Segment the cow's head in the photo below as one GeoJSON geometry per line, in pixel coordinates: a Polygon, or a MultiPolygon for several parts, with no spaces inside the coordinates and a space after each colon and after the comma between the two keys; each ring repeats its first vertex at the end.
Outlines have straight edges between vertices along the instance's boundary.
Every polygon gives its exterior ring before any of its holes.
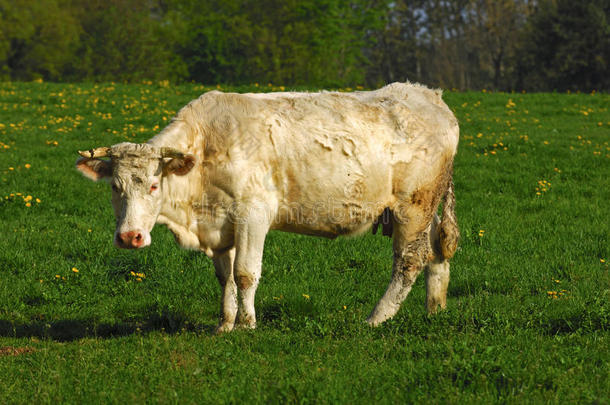
{"type": "Polygon", "coordinates": [[[116,219],[116,228],[114,242],[119,248],[141,248],[149,245],[151,241],[150,233],[160,212],[162,205],[162,180],[164,176],[176,175],[181,176],[186,174],[193,168],[196,158],[192,155],[183,153],[171,148],[159,148],[146,144],[121,143],[110,147],[104,147],[78,152],[82,157],[76,163],[76,167],[87,177],[95,181],[105,178],[112,186],[112,202],[116,219]],[[104,157],[110,160],[100,159],[104,157]]]}

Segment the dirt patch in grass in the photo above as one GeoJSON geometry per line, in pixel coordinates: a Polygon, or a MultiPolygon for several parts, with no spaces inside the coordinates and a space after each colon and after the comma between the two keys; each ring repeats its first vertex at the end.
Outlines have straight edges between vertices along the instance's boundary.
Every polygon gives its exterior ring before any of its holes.
{"type": "Polygon", "coordinates": [[[5,347],[0,347],[0,357],[3,356],[17,356],[34,352],[35,350],[34,348],[28,347],[21,347],[3,346],[5,347]]]}

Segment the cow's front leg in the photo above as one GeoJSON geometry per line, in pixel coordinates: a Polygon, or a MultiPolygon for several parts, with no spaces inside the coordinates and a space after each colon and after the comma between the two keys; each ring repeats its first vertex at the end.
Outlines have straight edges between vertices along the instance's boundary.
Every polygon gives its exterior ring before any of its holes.
{"type": "Polygon", "coordinates": [[[247,219],[243,220],[241,224],[237,225],[235,238],[236,244],[236,253],[234,273],[235,281],[237,285],[239,293],[238,300],[239,304],[238,315],[238,325],[248,328],[256,328],[256,322],[255,308],[254,304],[256,291],[261,275],[263,253],[265,238],[269,228],[267,216],[263,214],[256,215],[256,210],[252,209],[247,219]]]}
{"type": "Polygon", "coordinates": [[[221,286],[222,291],[221,316],[217,331],[219,333],[231,331],[234,327],[235,322],[238,310],[237,301],[237,287],[234,278],[233,272],[235,256],[235,247],[223,252],[214,255],[213,260],[216,276],[221,286]]]}

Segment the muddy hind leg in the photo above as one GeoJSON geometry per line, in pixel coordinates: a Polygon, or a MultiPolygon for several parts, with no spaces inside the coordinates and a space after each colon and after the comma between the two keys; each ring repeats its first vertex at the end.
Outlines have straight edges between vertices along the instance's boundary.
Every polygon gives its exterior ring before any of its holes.
{"type": "Polygon", "coordinates": [[[383,296],[366,321],[371,325],[376,326],[395,315],[399,309],[401,304],[407,296],[424,266],[430,261],[432,253],[429,236],[429,226],[425,226],[425,221],[416,222],[413,218],[408,221],[394,221],[393,225],[394,229],[393,242],[394,258],[392,276],[391,280],[383,296]]]}
{"type": "Polygon", "coordinates": [[[432,314],[437,312],[438,308],[445,309],[446,303],[447,292],[450,276],[450,268],[449,261],[444,258],[441,252],[440,241],[440,221],[436,214],[431,227],[430,236],[430,240],[434,255],[434,259],[425,267],[426,285],[426,306],[428,313],[432,314]]]}

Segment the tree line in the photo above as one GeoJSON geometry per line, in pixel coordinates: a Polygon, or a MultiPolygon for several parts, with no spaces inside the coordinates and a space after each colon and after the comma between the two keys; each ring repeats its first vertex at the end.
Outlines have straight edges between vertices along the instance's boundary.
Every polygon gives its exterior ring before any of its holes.
{"type": "Polygon", "coordinates": [[[610,30],[609,26],[610,0],[226,0],[0,0],[0,80],[94,81],[128,81],[161,80],[240,84],[259,82],[292,86],[309,85],[330,87],[377,86],[387,82],[411,80],[445,88],[546,91],[609,89],[610,30]]]}

